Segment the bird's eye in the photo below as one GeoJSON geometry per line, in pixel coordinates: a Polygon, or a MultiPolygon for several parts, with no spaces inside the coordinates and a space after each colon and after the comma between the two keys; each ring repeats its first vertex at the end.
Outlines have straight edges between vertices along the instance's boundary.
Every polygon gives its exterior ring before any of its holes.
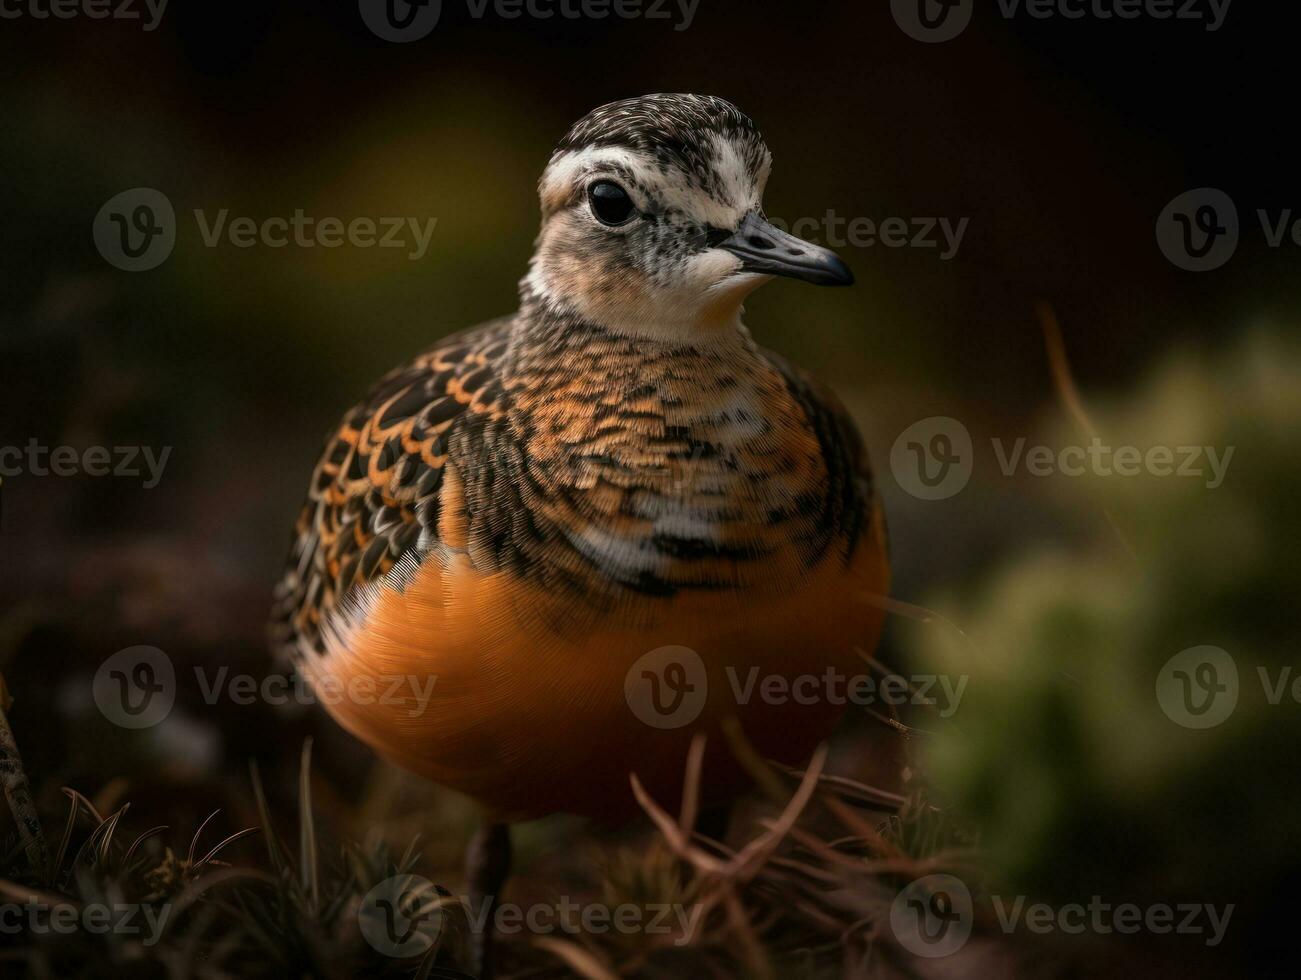
{"type": "Polygon", "coordinates": [[[633,202],[625,190],[617,184],[607,181],[600,181],[590,186],[589,196],[593,212],[603,224],[614,226],[625,224],[635,213],[633,202]]]}

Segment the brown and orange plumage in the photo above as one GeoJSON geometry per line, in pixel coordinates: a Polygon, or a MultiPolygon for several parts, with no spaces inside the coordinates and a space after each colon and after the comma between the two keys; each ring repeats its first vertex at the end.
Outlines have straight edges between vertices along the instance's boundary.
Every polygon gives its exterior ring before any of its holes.
{"type": "Polygon", "coordinates": [[[522,819],[562,810],[614,818],[631,811],[630,772],[667,804],[675,799],[692,733],[713,731],[704,771],[709,795],[725,799],[743,782],[717,730],[724,717],[735,716],[760,753],[796,764],[836,725],[838,706],[767,703],[757,690],[740,697],[747,677],[855,671],[880,632],[880,606],[864,600],[888,586],[884,525],[863,446],[853,424],[830,391],[753,342],[738,316],[743,297],[776,274],[840,284],[849,274],[832,254],[778,232],[765,222],[759,205],[770,157],[753,123],[727,102],[699,96],[650,96],[600,108],[576,125],[558,147],[542,180],[543,226],[517,314],[450,337],[383,379],[331,437],[314,473],[278,598],[276,636],[311,682],[385,693],[402,677],[433,681],[427,705],[406,684],[395,697],[332,697],[330,711],[346,728],[395,762],[474,797],[500,818],[522,819]],[[631,710],[624,684],[638,658],[664,645],[691,648],[705,665],[708,696],[698,717],[679,728],[649,726],[631,710]]]}

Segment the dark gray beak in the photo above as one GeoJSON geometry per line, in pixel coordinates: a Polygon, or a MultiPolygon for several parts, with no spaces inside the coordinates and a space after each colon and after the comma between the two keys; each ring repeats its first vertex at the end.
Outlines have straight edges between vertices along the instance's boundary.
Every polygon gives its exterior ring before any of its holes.
{"type": "Polygon", "coordinates": [[[852,285],[855,279],[846,264],[832,251],[806,242],[775,227],[756,212],[749,212],[734,234],[717,246],[739,257],[744,271],[799,279],[819,285],[840,286],[852,285]]]}

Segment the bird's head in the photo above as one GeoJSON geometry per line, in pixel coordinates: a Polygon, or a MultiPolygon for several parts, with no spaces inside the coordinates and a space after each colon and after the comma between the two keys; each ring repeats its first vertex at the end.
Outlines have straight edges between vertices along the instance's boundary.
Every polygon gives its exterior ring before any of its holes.
{"type": "Polygon", "coordinates": [[[574,125],[557,147],[541,179],[542,226],[526,287],[543,302],[571,309],[585,319],[617,331],[689,341],[702,332],[736,325],[744,296],[776,275],[827,285],[850,285],[853,275],[834,253],[785,233],[766,220],[761,204],[772,156],[753,122],[728,101],[708,96],[660,94],[622,101],[599,107],[574,125]]]}

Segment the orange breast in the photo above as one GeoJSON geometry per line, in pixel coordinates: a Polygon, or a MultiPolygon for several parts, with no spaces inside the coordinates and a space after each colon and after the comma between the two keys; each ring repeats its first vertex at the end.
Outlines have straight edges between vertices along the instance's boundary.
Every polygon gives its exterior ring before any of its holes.
{"type": "Polygon", "coordinates": [[[522,582],[507,573],[478,574],[463,554],[444,559],[430,555],[401,590],[383,585],[324,656],[302,666],[342,726],[396,763],[473,797],[501,818],[526,819],[561,811],[615,820],[635,810],[628,775],[635,772],[657,800],[676,806],[688,746],[696,731],[710,733],[703,780],[706,797],[721,801],[745,785],[720,733],[720,721],[734,715],[761,755],[797,765],[830,733],[844,709],[819,694],[824,688],[801,677],[862,673],[880,634],[882,612],[862,596],[886,594],[889,577],[880,510],[848,563],[831,554],[816,568],[763,589],[683,590],[670,597],[631,596],[617,608],[597,610],[522,582]]]}

